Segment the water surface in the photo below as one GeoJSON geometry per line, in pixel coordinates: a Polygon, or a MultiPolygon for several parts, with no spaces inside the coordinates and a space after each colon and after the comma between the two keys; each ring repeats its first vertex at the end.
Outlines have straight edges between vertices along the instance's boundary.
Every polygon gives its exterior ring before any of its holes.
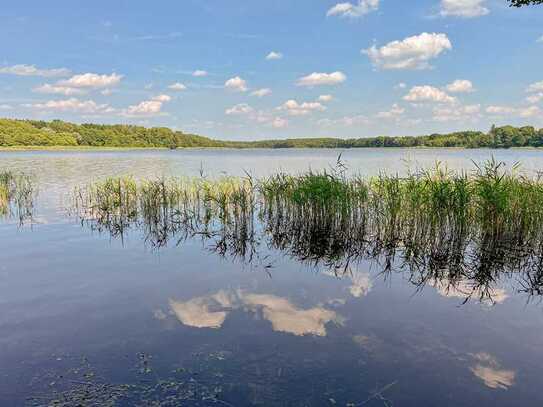
{"type": "Polygon", "coordinates": [[[281,170],[294,173],[333,166],[340,152],[351,173],[373,175],[382,170],[404,173],[410,168],[434,166],[437,159],[453,169],[473,169],[472,161],[487,160],[491,155],[510,164],[520,161],[526,173],[543,169],[543,157],[537,150],[423,150],[369,149],[365,150],[213,150],[90,152],[26,152],[0,153],[0,168],[23,171],[36,176],[39,194],[34,225],[19,227],[14,220],[0,220],[0,379],[0,405],[45,405],[53,398],[61,398],[74,388],[106,383],[111,386],[134,385],[119,405],[149,405],[151,400],[175,395],[187,405],[329,406],[333,405],[396,406],[481,406],[542,405],[540,367],[543,361],[543,311],[538,297],[521,293],[514,275],[501,277],[484,300],[474,297],[465,302],[469,286],[452,289],[444,282],[415,286],[406,273],[382,273],[382,265],[368,259],[351,264],[348,273],[339,273],[320,264],[312,265],[265,244],[255,262],[218,254],[210,240],[195,238],[158,249],[146,243],[141,231],[133,229],[121,239],[93,231],[65,213],[73,187],[108,176],[131,174],[141,178],[169,175],[244,175],[246,170],[259,177],[281,170]]]}

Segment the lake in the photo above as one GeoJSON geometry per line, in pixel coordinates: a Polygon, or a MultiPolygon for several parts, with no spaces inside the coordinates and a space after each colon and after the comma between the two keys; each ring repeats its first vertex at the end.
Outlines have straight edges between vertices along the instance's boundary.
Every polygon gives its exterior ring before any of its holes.
{"type": "Polygon", "coordinates": [[[523,171],[532,175],[543,168],[543,155],[537,150],[502,150],[362,149],[358,150],[237,150],[0,152],[0,169],[24,172],[35,177],[38,193],[33,224],[20,226],[16,219],[0,219],[0,396],[1,406],[76,405],[75,400],[84,405],[245,406],[482,406],[543,405],[540,370],[543,359],[543,310],[538,291],[529,291],[515,273],[495,274],[489,284],[475,292],[468,281],[452,286],[442,280],[416,282],[408,267],[386,273],[380,259],[360,259],[341,272],[321,262],[303,260],[293,248],[278,247],[263,237],[251,259],[221,249],[212,239],[194,236],[160,245],[152,244],[140,228],[132,228],[121,236],[87,226],[69,213],[72,189],[109,176],[130,174],[138,178],[157,178],[170,175],[209,176],[253,174],[256,178],[280,171],[292,173],[333,168],[340,155],[350,174],[377,175],[382,171],[404,174],[410,170],[433,167],[439,161],[451,169],[472,171],[475,163],[494,157],[511,165],[521,162],[523,171]]]}

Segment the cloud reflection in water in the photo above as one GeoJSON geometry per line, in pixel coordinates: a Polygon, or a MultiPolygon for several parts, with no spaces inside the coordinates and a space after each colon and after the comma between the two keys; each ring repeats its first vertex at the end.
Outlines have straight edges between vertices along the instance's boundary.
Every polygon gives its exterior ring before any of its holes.
{"type": "Polygon", "coordinates": [[[214,294],[195,298],[185,302],[170,300],[170,307],[180,322],[184,325],[199,328],[212,328],[217,329],[221,327],[229,313],[233,310],[240,309],[250,312],[261,312],[263,317],[270,322],[274,331],[288,333],[299,336],[307,335],[326,336],[326,325],[330,322],[340,323],[341,317],[335,312],[319,306],[307,309],[300,308],[291,303],[288,299],[274,295],[246,293],[242,291],[228,291],[222,290],[214,294]]]}
{"type": "Polygon", "coordinates": [[[473,356],[477,363],[473,366],[470,369],[475,376],[482,380],[487,387],[494,389],[501,389],[506,390],[514,384],[516,372],[511,370],[502,369],[496,358],[489,354],[482,352],[474,355],[473,356]]]}
{"type": "Polygon", "coordinates": [[[472,282],[464,280],[453,282],[448,279],[435,279],[432,284],[441,296],[452,298],[459,298],[465,300],[472,298],[477,300],[484,305],[502,304],[509,296],[505,290],[501,288],[492,287],[488,286],[482,287],[472,282]]]}

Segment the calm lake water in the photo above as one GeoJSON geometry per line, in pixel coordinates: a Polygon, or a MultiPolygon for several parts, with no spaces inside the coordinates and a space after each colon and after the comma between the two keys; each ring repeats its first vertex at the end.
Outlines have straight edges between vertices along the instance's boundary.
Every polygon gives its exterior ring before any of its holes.
{"type": "Polygon", "coordinates": [[[0,152],[0,167],[35,175],[39,191],[34,225],[21,227],[12,219],[0,220],[0,406],[48,405],[49,400],[66,398],[73,389],[101,393],[128,391],[132,398],[119,398],[119,405],[149,405],[159,398],[165,405],[290,406],[543,406],[541,367],[543,363],[543,306],[539,298],[522,293],[514,275],[499,277],[489,291],[492,301],[466,300],[467,289],[447,289],[439,282],[418,287],[402,273],[384,273],[377,262],[361,261],[340,277],[322,265],[309,265],[268,246],[253,263],[218,254],[204,239],[192,239],[157,249],[146,243],[141,231],[133,230],[121,239],[91,230],[66,213],[72,188],[104,177],[128,174],[143,178],[173,175],[244,175],[245,170],[258,177],[280,171],[295,173],[334,166],[340,152],[351,173],[374,175],[381,171],[402,173],[417,167],[432,167],[439,160],[452,169],[473,171],[473,163],[494,157],[509,164],[520,162],[527,174],[543,170],[543,153],[533,150],[429,150],[363,149],[359,150],[213,150],[90,152],[0,152]]]}

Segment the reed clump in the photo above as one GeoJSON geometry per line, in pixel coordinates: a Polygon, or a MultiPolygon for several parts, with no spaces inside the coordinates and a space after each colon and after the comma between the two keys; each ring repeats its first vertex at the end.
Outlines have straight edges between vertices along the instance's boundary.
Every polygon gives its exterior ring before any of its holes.
{"type": "Polygon", "coordinates": [[[31,177],[24,174],[16,173],[9,171],[0,171],[0,217],[9,217],[14,216],[18,218],[21,223],[33,217],[34,201],[36,191],[35,185],[31,177]]]}
{"type": "Polygon", "coordinates": [[[294,256],[305,261],[317,262],[324,257],[336,262],[347,253],[353,251],[353,246],[365,240],[368,196],[368,184],[362,179],[348,179],[340,172],[331,171],[319,173],[311,172],[297,176],[279,174],[260,181],[259,186],[259,207],[261,219],[274,247],[288,251],[294,256]]]}
{"type": "Polygon", "coordinates": [[[217,180],[208,180],[204,178],[165,178],[137,181],[130,177],[107,179],[76,190],[74,194],[74,206],[79,217],[94,228],[100,230],[106,230],[113,235],[122,235],[134,225],[142,228],[148,241],[155,246],[164,246],[172,237],[179,241],[195,235],[208,236],[217,236],[237,242],[252,236],[255,204],[254,187],[251,180],[247,178],[224,177],[217,180]]]}
{"type": "Polygon", "coordinates": [[[390,268],[400,252],[401,266],[438,273],[442,270],[460,274],[485,269],[499,272],[527,267],[537,268],[543,252],[543,181],[540,176],[528,177],[520,173],[516,165],[509,170],[501,163],[491,160],[474,168],[471,172],[455,172],[438,163],[433,169],[408,173],[404,176],[383,174],[369,178],[359,176],[349,177],[340,169],[296,175],[278,174],[262,179],[225,177],[214,180],[203,178],[176,178],[136,181],[131,178],[114,178],[97,183],[76,192],[76,206],[81,217],[99,228],[104,228],[115,234],[123,233],[126,228],[136,225],[144,229],[146,238],[155,245],[162,246],[173,238],[178,241],[194,235],[213,240],[217,252],[242,256],[253,254],[254,242],[264,240],[270,246],[303,261],[341,267],[361,258],[382,258],[386,268],[390,268]]]}
{"type": "Polygon", "coordinates": [[[102,181],[95,183],[83,188],[77,188],[74,192],[74,202],[75,210],[82,219],[86,219],[96,225],[99,230],[106,229],[113,235],[122,235],[125,229],[129,227],[138,220],[138,210],[137,206],[138,198],[137,185],[135,181],[132,177],[118,177],[116,178],[108,178],[102,181]]]}

